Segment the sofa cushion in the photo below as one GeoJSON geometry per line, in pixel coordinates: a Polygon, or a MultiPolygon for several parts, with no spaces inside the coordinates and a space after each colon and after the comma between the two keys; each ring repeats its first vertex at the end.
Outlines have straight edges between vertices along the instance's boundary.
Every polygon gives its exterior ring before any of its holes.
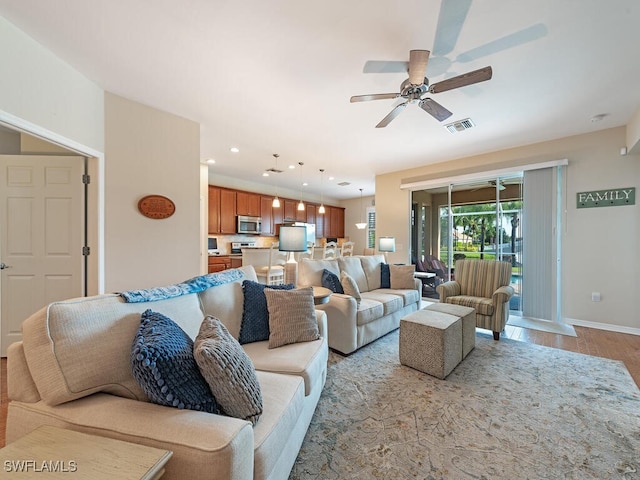
{"type": "Polygon", "coordinates": [[[337,275],[329,270],[324,269],[322,275],[321,283],[323,287],[330,289],[334,293],[339,293],[344,294],[343,288],[337,275]]]}
{"type": "Polygon", "coordinates": [[[359,288],[357,284],[353,278],[346,272],[342,270],[340,280],[345,294],[354,297],[359,306],[361,300],[361,296],[359,288]]]}
{"type": "Polygon", "coordinates": [[[312,341],[319,339],[319,331],[315,311],[312,286],[289,291],[266,288],[264,291],[266,298],[269,315],[269,348],[276,348],[287,344],[312,341]]]}
{"type": "MultiPolygon", "coordinates": [[[[263,341],[268,340],[270,335],[269,322],[269,314],[266,297],[264,291],[267,286],[254,281],[246,280],[242,282],[242,288],[244,293],[243,302],[243,312],[242,321],[239,334],[239,340],[240,344],[244,344],[259,341],[263,341]]],[[[294,284],[279,285],[268,286],[273,289],[290,290],[294,288],[294,284]]]]}
{"type": "MultiPolygon", "coordinates": [[[[244,277],[236,281],[207,289],[197,294],[201,304],[202,313],[197,327],[198,329],[203,317],[207,315],[212,315],[219,319],[225,326],[233,337],[238,339],[242,321],[244,296],[242,285],[243,280],[249,280],[257,282],[257,276],[253,265],[246,265],[237,269],[244,273],[244,277]]],[[[198,333],[197,329],[192,338],[198,333]]]]}
{"type": "Polygon", "coordinates": [[[193,355],[193,341],[174,321],[162,314],[149,309],[141,314],[140,325],[131,349],[131,366],[133,375],[151,402],[163,405],[215,413],[219,413],[219,409],[207,383],[200,372],[193,355]]]}
{"type": "Polygon", "coordinates": [[[403,308],[404,306],[404,299],[398,295],[390,293],[384,289],[377,289],[377,290],[362,293],[362,297],[380,302],[383,306],[384,315],[390,314],[403,308]]]}
{"type": "Polygon", "coordinates": [[[146,401],[147,397],[133,376],[130,363],[131,345],[140,324],[140,316],[148,307],[173,319],[191,338],[195,338],[203,316],[197,293],[154,302],[127,303],[118,295],[110,294],[72,299],[52,303],[35,313],[23,322],[22,327],[24,348],[28,366],[43,401],[49,405],[55,405],[87,396],[100,391],[114,395],[146,401]]]}
{"type": "Polygon", "coordinates": [[[366,324],[378,319],[384,316],[384,307],[382,303],[376,300],[367,298],[363,298],[359,304],[356,316],[356,323],[358,326],[366,324]]]}
{"type": "Polygon", "coordinates": [[[345,272],[351,276],[356,282],[360,292],[364,292],[369,290],[367,278],[359,256],[354,256],[338,257],[338,263],[341,273],[345,272]]]}
{"type": "Polygon", "coordinates": [[[268,349],[268,342],[259,342],[243,345],[243,348],[252,361],[257,371],[265,371],[302,377],[305,384],[305,395],[309,395],[313,387],[326,375],[328,356],[327,338],[321,338],[311,342],[289,344],[275,349],[268,349]]]}
{"type": "Polygon", "coordinates": [[[383,293],[386,293],[399,296],[403,299],[403,306],[405,306],[419,302],[421,298],[420,291],[415,288],[410,289],[392,289],[384,290],[383,293]]]}
{"type": "Polygon", "coordinates": [[[356,257],[360,259],[367,280],[368,286],[367,291],[369,291],[381,288],[381,267],[384,262],[384,256],[380,255],[366,255],[356,257]]]}
{"type": "Polygon", "coordinates": [[[297,286],[301,287],[314,286],[322,286],[322,272],[326,269],[337,275],[340,275],[340,270],[336,259],[316,260],[315,259],[303,258],[298,264],[298,282],[297,286]]]}
{"type": "Polygon", "coordinates": [[[193,355],[199,368],[217,402],[223,414],[249,421],[255,426],[263,410],[262,397],[254,366],[236,339],[232,337],[224,325],[215,317],[207,316],[202,323],[199,333],[194,343],[193,355]]]}
{"type": "Polygon", "coordinates": [[[389,265],[390,273],[390,283],[392,289],[411,289],[415,288],[414,274],[415,270],[415,265],[389,265]]]}
{"type": "Polygon", "coordinates": [[[463,295],[447,297],[446,301],[449,303],[474,308],[478,314],[490,316],[494,314],[494,306],[491,298],[478,297],[463,295]]]}

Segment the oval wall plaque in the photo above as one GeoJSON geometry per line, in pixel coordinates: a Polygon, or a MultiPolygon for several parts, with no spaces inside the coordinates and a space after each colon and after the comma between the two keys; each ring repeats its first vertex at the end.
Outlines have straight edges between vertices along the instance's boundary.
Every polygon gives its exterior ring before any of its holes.
{"type": "Polygon", "coordinates": [[[139,211],[145,216],[152,219],[164,219],[172,216],[175,211],[175,205],[173,201],[166,197],[159,195],[148,195],[139,200],[138,205],[139,211]]]}

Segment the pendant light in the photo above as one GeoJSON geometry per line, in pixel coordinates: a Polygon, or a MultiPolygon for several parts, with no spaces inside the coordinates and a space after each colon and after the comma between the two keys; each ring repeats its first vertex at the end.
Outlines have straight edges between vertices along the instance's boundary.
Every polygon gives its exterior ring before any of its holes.
{"type": "MultiPolygon", "coordinates": [[[[280,208],[280,203],[277,192],[277,186],[276,184],[275,195],[275,196],[272,203],[272,207],[275,208],[280,208]]],[[[275,153],[277,154],[272,154],[275,159],[275,165],[274,172],[279,172],[278,168],[277,167],[277,162],[279,155],[279,154],[275,153]]]]}
{"type": "Polygon", "coordinates": [[[361,187],[360,190],[360,216],[360,222],[355,224],[358,230],[366,229],[367,223],[362,221],[362,205],[363,207],[362,200],[362,193],[363,189],[361,187]]]}
{"type": "Polygon", "coordinates": [[[318,214],[325,214],[325,208],[323,202],[323,177],[324,169],[320,169],[321,177],[321,203],[317,211],[318,214]]]}
{"type": "Polygon", "coordinates": [[[300,190],[300,200],[297,206],[297,210],[299,211],[303,211],[305,210],[305,206],[302,200],[302,173],[301,169],[303,165],[303,162],[298,162],[298,163],[300,167],[300,181],[301,185],[300,190]]]}

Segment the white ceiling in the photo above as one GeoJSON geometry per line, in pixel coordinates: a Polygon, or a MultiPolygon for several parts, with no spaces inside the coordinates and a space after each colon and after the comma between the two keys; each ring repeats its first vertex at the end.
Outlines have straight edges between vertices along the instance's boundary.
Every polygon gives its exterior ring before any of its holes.
{"type": "Polygon", "coordinates": [[[299,190],[301,179],[310,182],[306,189],[317,193],[321,187],[319,168],[324,168],[324,195],[340,199],[374,194],[374,175],[447,160],[626,124],[640,105],[640,27],[640,2],[636,0],[480,0],[443,0],[442,11],[452,13],[438,28],[441,0],[243,0],[0,0],[0,14],[107,91],[201,123],[201,158],[217,160],[210,172],[299,190]],[[490,81],[431,96],[454,114],[445,123],[470,117],[477,127],[454,135],[416,105],[411,105],[386,128],[373,128],[400,100],[348,103],[351,95],[398,92],[406,73],[362,73],[366,60],[408,60],[410,48],[433,50],[426,73],[432,83],[491,64],[494,76],[490,81]],[[280,154],[279,167],[305,162],[301,171],[288,171],[265,180],[263,170],[274,166],[273,152],[280,154]],[[435,47],[448,44],[453,48],[438,54],[435,47]],[[607,115],[599,122],[590,121],[597,113],[607,115]],[[455,34],[447,42],[444,27],[455,34]],[[240,153],[230,153],[230,146],[238,146],[240,153]]]}

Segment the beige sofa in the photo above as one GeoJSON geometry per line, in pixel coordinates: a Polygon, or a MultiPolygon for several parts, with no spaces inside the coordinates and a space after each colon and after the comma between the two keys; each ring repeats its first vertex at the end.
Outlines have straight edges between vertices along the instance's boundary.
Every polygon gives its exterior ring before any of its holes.
{"type": "Polygon", "coordinates": [[[125,303],[120,295],[102,295],[52,303],[23,322],[23,340],[10,345],[8,356],[8,392],[9,400],[6,439],[8,444],[42,425],[51,425],[174,451],[162,479],[285,479],[289,476],[326,380],[328,352],[326,337],[326,318],[324,312],[316,311],[321,339],[269,349],[267,341],[245,344],[244,349],[255,365],[263,402],[263,412],[257,424],[231,417],[163,406],[148,402],[144,393],[133,377],[130,364],[131,345],[140,322],[140,313],[150,308],[171,318],[193,339],[197,334],[204,316],[210,314],[220,319],[232,335],[238,338],[243,310],[243,279],[256,280],[254,267],[241,267],[244,278],[194,293],[152,302],[125,303]]]}
{"type": "Polygon", "coordinates": [[[329,347],[344,354],[348,354],[398,328],[402,317],[420,308],[421,294],[421,282],[411,276],[409,280],[411,288],[381,288],[381,264],[386,261],[383,255],[358,255],[326,260],[302,259],[298,266],[298,286],[322,286],[322,272],[326,269],[340,277],[342,271],[349,274],[356,282],[361,298],[359,303],[353,296],[346,294],[332,293],[327,304],[316,306],[327,314],[328,337],[329,347]]]}

